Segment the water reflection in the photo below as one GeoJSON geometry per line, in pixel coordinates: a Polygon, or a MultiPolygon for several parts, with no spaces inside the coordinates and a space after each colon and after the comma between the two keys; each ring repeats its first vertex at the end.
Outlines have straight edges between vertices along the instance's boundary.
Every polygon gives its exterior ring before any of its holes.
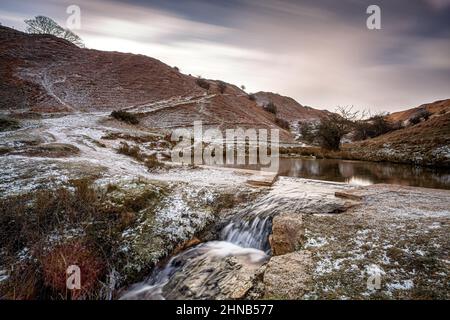
{"type": "Polygon", "coordinates": [[[304,177],[302,178],[342,182],[357,185],[368,185],[377,183],[381,183],[405,185],[435,188],[450,189],[450,170],[433,168],[419,167],[408,165],[390,163],[340,160],[328,159],[297,159],[281,158],[279,173],[281,176],[304,177]]]}

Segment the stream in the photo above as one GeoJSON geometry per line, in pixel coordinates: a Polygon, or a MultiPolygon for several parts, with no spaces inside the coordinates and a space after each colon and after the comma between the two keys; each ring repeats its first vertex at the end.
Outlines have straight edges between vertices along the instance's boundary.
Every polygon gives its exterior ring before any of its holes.
{"type": "MultiPolygon", "coordinates": [[[[319,182],[310,182],[294,183],[292,178],[282,178],[268,191],[246,206],[237,209],[224,221],[223,226],[214,241],[209,241],[188,249],[171,258],[164,266],[154,269],[147,279],[128,288],[126,292],[121,295],[119,299],[213,299],[230,297],[226,293],[242,282],[239,277],[253,275],[270,257],[271,251],[268,239],[271,232],[273,216],[283,212],[308,212],[312,207],[316,212],[321,210],[325,213],[333,212],[339,207],[340,203],[329,189],[324,189],[319,182]]],[[[346,188],[345,184],[335,188],[346,188]]]]}
{"type": "Polygon", "coordinates": [[[149,278],[143,282],[134,285],[119,299],[146,300],[196,298],[213,298],[216,293],[214,289],[222,277],[226,276],[227,270],[216,266],[220,266],[220,261],[228,257],[239,258],[241,264],[256,268],[260,267],[270,256],[270,251],[267,239],[270,231],[269,224],[262,221],[269,219],[260,220],[256,217],[252,222],[243,224],[239,227],[232,222],[223,229],[220,240],[206,242],[186,250],[171,258],[164,267],[155,269],[149,278]],[[190,286],[184,286],[185,282],[189,282],[190,286]],[[193,288],[195,293],[189,293],[193,288]],[[192,279],[196,280],[193,286],[192,279]]]}

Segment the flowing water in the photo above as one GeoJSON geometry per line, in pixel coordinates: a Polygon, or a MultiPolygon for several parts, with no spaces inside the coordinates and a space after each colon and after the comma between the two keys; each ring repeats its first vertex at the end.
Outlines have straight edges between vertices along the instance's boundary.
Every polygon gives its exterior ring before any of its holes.
{"type": "MultiPolygon", "coordinates": [[[[254,273],[271,255],[268,238],[271,231],[272,217],[281,212],[300,212],[304,213],[313,208],[315,212],[338,212],[340,204],[332,192],[326,191],[320,183],[309,180],[293,183],[291,178],[282,178],[265,194],[255,201],[233,213],[231,220],[226,221],[216,240],[200,244],[175,256],[163,267],[155,269],[148,279],[129,288],[120,299],[197,299],[226,298],[230,296],[222,295],[227,286],[236,286],[236,270],[241,269],[254,273]],[[239,265],[237,269],[229,263],[228,258],[233,258],[239,265]]],[[[371,162],[336,160],[280,159],[279,175],[312,179],[343,182],[348,184],[334,185],[333,188],[348,188],[352,185],[365,185],[377,183],[388,183],[450,189],[450,172],[442,169],[417,168],[413,166],[371,162]]]]}
{"type": "Polygon", "coordinates": [[[268,259],[270,252],[270,247],[267,240],[270,230],[270,221],[268,216],[262,219],[258,217],[244,222],[233,220],[223,230],[219,240],[207,242],[186,250],[175,256],[162,268],[157,268],[147,280],[132,286],[120,299],[163,299],[167,297],[173,299],[190,297],[180,287],[191,279],[200,279],[195,290],[195,298],[211,298],[215,292],[209,288],[208,283],[213,287],[217,287],[217,283],[226,271],[220,268],[220,261],[228,257],[238,257],[242,263],[256,268],[260,266],[268,259]],[[219,268],[210,267],[215,265],[219,268]]]}
{"type": "Polygon", "coordinates": [[[142,282],[132,286],[122,295],[120,299],[202,299],[215,298],[223,293],[225,287],[234,285],[236,271],[247,270],[254,273],[270,256],[271,252],[268,238],[271,231],[273,216],[283,212],[303,212],[312,207],[317,211],[321,208],[326,212],[333,212],[336,208],[337,204],[332,192],[323,190],[319,183],[311,182],[294,183],[288,178],[283,178],[270,190],[248,205],[237,210],[231,214],[231,218],[223,223],[224,226],[219,233],[216,240],[203,243],[188,249],[171,258],[167,264],[161,268],[156,268],[148,278],[142,282]],[[234,258],[239,265],[236,269],[226,258],[234,258]]]}

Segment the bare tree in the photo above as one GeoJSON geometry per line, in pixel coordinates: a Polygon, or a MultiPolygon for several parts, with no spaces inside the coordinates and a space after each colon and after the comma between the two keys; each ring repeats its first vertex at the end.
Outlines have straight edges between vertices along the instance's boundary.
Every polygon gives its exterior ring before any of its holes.
{"type": "Polygon", "coordinates": [[[27,24],[26,31],[27,33],[36,34],[49,34],[66,40],[80,47],[84,47],[84,43],[80,37],[68,29],[65,29],[58,24],[50,18],[45,16],[37,16],[34,18],[23,21],[27,24]]]}
{"type": "Polygon", "coordinates": [[[70,30],[69,29],[65,29],[63,34],[61,38],[62,38],[70,42],[71,42],[79,47],[83,48],[84,46],[84,44],[81,38],[70,30]]]}
{"type": "Polygon", "coordinates": [[[326,149],[333,150],[339,150],[340,148],[341,140],[343,136],[351,131],[354,127],[354,122],[361,117],[361,113],[358,111],[353,111],[351,107],[338,107],[336,112],[328,115],[322,118],[317,132],[317,136],[319,140],[322,147],[326,149]]]}

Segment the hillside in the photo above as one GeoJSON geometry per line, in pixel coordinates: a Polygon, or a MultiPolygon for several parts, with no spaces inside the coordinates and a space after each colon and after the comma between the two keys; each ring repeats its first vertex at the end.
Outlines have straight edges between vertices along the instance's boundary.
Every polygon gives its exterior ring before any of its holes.
{"type": "Polygon", "coordinates": [[[64,40],[48,35],[30,35],[5,27],[0,27],[0,64],[7,67],[0,70],[0,110],[6,111],[63,112],[93,112],[126,109],[137,113],[143,127],[156,128],[170,128],[192,126],[194,120],[202,120],[205,125],[212,125],[224,128],[230,127],[277,128],[281,130],[280,134],[281,140],[291,141],[291,134],[275,125],[275,116],[265,111],[248,98],[247,94],[235,86],[227,84],[224,93],[219,90],[219,81],[206,80],[209,90],[199,86],[197,78],[182,73],[158,60],[141,55],[115,52],[107,52],[80,48],[64,40]]]}
{"type": "Polygon", "coordinates": [[[450,167],[450,112],[433,116],[428,120],[412,126],[385,134],[375,138],[364,141],[354,143],[343,146],[343,152],[348,152],[347,157],[356,159],[380,161],[387,161],[427,165],[436,165],[450,167]]]}
{"type": "Polygon", "coordinates": [[[405,110],[389,114],[387,117],[388,120],[392,122],[396,122],[400,121],[403,122],[408,120],[418,115],[425,110],[429,112],[432,115],[437,115],[445,113],[450,111],[450,99],[445,99],[447,100],[442,100],[429,103],[421,105],[415,108],[405,110]]]}
{"type": "Polygon", "coordinates": [[[0,27],[0,63],[8,67],[1,70],[1,109],[10,109],[27,108],[37,111],[67,111],[71,110],[86,111],[118,108],[140,103],[154,101],[179,95],[198,94],[202,93],[202,89],[197,86],[194,79],[183,75],[172,68],[155,59],[143,56],[114,52],[103,52],[95,50],[82,49],[64,40],[48,35],[30,35],[8,28],[0,27]]]}
{"type": "Polygon", "coordinates": [[[324,110],[320,110],[305,106],[302,105],[293,99],[292,98],[269,92],[259,92],[254,94],[258,105],[263,106],[271,102],[275,103],[277,110],[277,116],[292,123],[296,123],[299,121],[313,121],[318,120],[330,112],[324,110]]]}

